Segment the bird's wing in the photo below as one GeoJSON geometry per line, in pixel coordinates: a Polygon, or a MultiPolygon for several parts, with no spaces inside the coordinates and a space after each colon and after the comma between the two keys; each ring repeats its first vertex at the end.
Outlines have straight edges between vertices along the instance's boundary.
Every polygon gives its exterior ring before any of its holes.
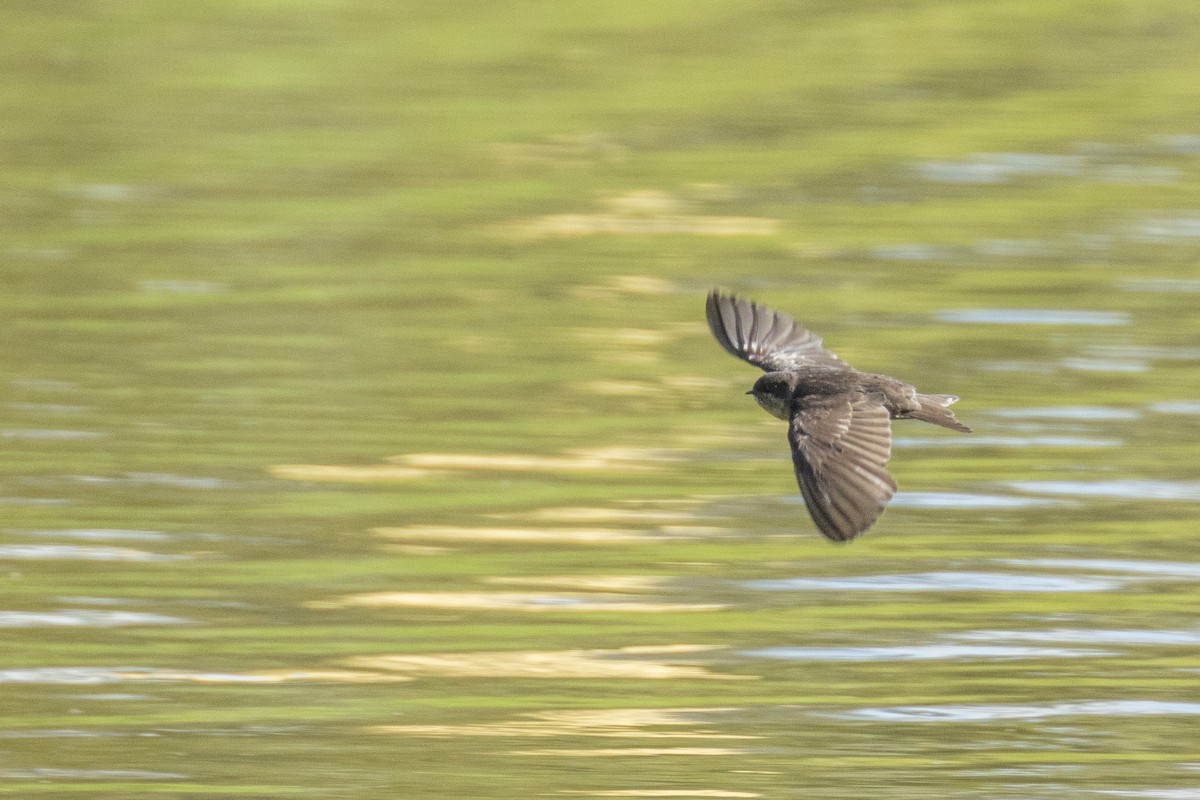
{"type": "Polygon", "coordinates": [[[786,371],[815,366],[850,368],[832,353],[822,348],[820,338],[797,324],[791,317],[758,304],[714,290],[708,296],[706,306],[707,321],[715,338],[731,354],[767,371],[786,371]]]}
{"type": "Polygon", "coordinates": [[[896,483],[886,470],[891,448],[890,418],[886,408],[858,391],[851,394],[812,396],[798,400],[793,408],[788,433],[797,481],[812,518],[822,533],[834,541],[848,541],[863,532],[875,522],[896,490],[896,483]]]}

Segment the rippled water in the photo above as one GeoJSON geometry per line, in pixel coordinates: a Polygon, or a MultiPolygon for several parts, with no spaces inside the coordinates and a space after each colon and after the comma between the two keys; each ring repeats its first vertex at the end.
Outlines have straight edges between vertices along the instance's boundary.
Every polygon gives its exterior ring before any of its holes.
{"type": "Polygon", "coordinates": [[[11,797],[451,798],[642,797],[1048,800],[1087,797],[1200,797],[1200,537],[1200,388],[1197,13],[1190,3],[928,3],[828,4],[269,5],[16,4],[0,10],[8,80],[0,180],[0,795],[11,797]],[[974,435],[898,421],[891,467],[901,488],[877,527],[847,547],[820,538],[798,499],[782,426],[745,397],[755,371],[723,353],[704,329],[703,296],[714,285],[739,291],[797,316],[849,363],[963,397],[955,409],[974,435]]]}

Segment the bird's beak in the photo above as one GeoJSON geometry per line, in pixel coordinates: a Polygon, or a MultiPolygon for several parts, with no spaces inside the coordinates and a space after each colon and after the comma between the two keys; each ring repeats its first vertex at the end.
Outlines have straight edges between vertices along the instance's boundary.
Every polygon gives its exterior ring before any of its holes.
{"type": "Polygon", "coordinates": [[[754,394],[754,390],[750,390],[745,393],[745,394],[749,395],[753,395],[754,394]]]}

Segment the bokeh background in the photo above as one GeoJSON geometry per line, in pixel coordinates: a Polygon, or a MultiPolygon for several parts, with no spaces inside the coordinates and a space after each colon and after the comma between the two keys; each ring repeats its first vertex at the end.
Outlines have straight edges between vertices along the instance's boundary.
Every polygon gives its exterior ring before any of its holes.
{"type": "Polygon", "coordinates": [[[1192,0],[754,0],[490,2],[18,2],[0,8],[0,789],[2,797],[525,798],[536,797],[963,798],[1200,798],[1200,547],[1197,543],[1200,352],[1200,7],[1192,0]],[[744,395],[756,372],[722,353],[703,326],[703,295],[719,285],[793,314],[851,364],[964,397],[956,410],[975,435],[898,423],[892,468],[903,489],[878,526],[841,548],[817,536],[798,499],[782,427],[744,395]]]}

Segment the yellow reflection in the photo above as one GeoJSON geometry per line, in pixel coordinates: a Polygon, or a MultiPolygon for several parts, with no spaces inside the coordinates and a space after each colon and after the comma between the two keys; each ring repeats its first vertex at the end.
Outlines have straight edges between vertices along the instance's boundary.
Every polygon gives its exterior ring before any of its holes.
{"type": "Polygon", "coordinates": [[[700,393],[706,395],[729,388],[731,382],[725,379],[719,379],[702,376],[678,375],[669,375],[662,378],[662,382],[674,392],[700,393]]]}
{"type": "Polygon", "coordinates": [[[664,344],[677,337],[677,333],[671,330],[663,328],[654,328],[650,329],[640,328],[577,328],[572,331],[575,338],[589,344],[601,342],[610,347],[645,347],[664,344]]]}
{"type": "Polygon", "coordinates": [[[716,236],[771,235],[779,230],[779,220],[765,217],[700,215],[688,213],[678,197],[667,192],[645,191],[620,195],[606,200],[606,210],[595,213],[562,213],[511,222],[507,233],[523,239],[536,239],[604,234],[674,234],[716,236]]]}
{"type": "Polygon", "coordinates": [[[646,296],[663,295],[677,293],[684,290],[673,282],[655,276],[643,275],[625,275],[623,276],[608,276],[601,284],[582,284],[570,290],[573,295],[580,298],[592,300],[599,299],[611,299],[620,295],[646,296]]]}
{"type": "Polygon", "coordinates": [[[778,232],[779,220],[770,218],[742,216],[707,216],[671,214],[644,215],[600,214],[555,214],[516,222],[511,229],[521,239],[537,239],[609,234],[678,234],[715,236],[770,235],[778,232]]]}
{"type": "Polygon", "coordinates": [[[659,542],[670,539],[691,539],[718,536],[726,532],[724,528],[682,525],[663,526],[656,531],[608,528],[531,528],[509,527],[469,527],[426,525],[413,525],[404,527],[385,527],[372,529],[372,533],[388,539],[407,542],[415,540],[423,541],[459,542],[478,541],[559,544],[619,544],[659,542]]]}
{"type": "Polygon", "coordinates": [[[626,592],[634,593],[661,590],[670,584],[670,579],[660,576],[616,575],[560,575],[558,576],[534,576],[490,577],[485,580],[490,583],[531,586],[560,586],[593,591],[626,592]]]}
{"type": "Polygon", "coordinates": [[[471,610],[492,610],[530,612],[620,612],[646,613],[710,611],[723,609],[725,604],[676,603],[630,600],[627,596],[574,593],[563,593],[552,595],[509,592],[379,592],[349,595],[333,600],[307,603],[311,608],[367,607],[378,608],[403,607],[414,607],[471,610]]]}
{"type": "Polygon", "coordinates": [[[275,477],[294,480],[348,482],[401,482],[446,476],[447,472],[456,470],[543,473],[618,471],[623,472],[658,470],[666,463],[678,460],[678,454],[659,449],[639,448],[602,448],[573,450],[554,456],[518,454],[415,453],[389,457],[384,465],[338,465],[284,464],[268,466],[268,472],[275,477]]]}
{"type": "Polygon", "coordinates": [[[528,516],[540,521],[571,523],[585,522],[596,523],[638,523],[653,524],[686,522],[695,519],[696,515],[690,508],[668,509],[644,509],[589,507],[542,508],[528,516]]]}
{"type": "Polygon", "coordinates": [[[662,278],[646,275],[627,275],[623,276],[610,276],[609,281],[610,287],[619,292],[634,295],[651,295],[668,294],[679,290],[678,285],[662,278]]]}
{"type": "Polygon", "coordinates": [[[539,737],[572,736],[636,738],[738,739],[753,739],[759,736],[726,734],[700,727],[705,723],[692,715],[734,710],[727,708],[685,709],[629,709],[549,711],[523,714],[520,719],[478,724],[448,725],[392,725],[373,728],[375,732],[434,737],[481,736],[486,737],[539,737]],[[659,730],[664,727],[690,728],[686,730],[659,730]]]}
{"type": "MultiPolygon", "coordinates": [[[[653,398],[670,401],[675,403],[705,401],[714,394],[729,389],[728,382],[684,375],[662,377],[655,381],[596,380],[574,386],[590,393],[608,397],[653,398]]],[[[661,359],[657,354],[640,354],[625,350],[616,350],[611,355],[611,359],[625,363],[652,362],[661,359]]]]}
{"type": "Polygon", "coordinates": [[[571,450],[559,456],[441,453],[417,453],[391,457],[388,461],[425,469],[450,469],[525,472],[586,472],[612,470],[646,470],[657,469],[665,462],[677,460],[676,456],[664,450],[644,448],[601,448],[594,449],[571,450]]]}
{"type": "Polygon", "coordinates": [[[679,661],[679,657],[719,649],[713,646],[680,644],[663,646],[642,646],[608,649],[549,651],[498,651],[459,653],[386,655],[354,657],[346,662],[351,667],[400,673],[410,675],[435,675],[445,677],[569,678],[638,679],[658,680],[689,679],[744,680],[758,676],[711,673],[704,665],[679,661]]]}
{"type": "Polygon", "coordinates": [[[626,275],[622,276],[608,276],[601,284],[582,284],[569,290],[575,296],[587,300],[612,299],[621,295],[648,296],[673,294],[683,291],[682,287],[672,282],[655,276],[643,275],[626,275]]]}
{"type": "Polygon", "coordinates": [[[431,470],[387,465],[375,466],[348,466],[326,465],[285,464],[268,466],[268,472],[275,477],[284,479],[310,481],[358,482],[401,482],[432,477],[440,474],[431,470]]]}
{"type": "Polygon", "coordinates": [[[583,385],[584,389],[593,394],[610,397],[643,397],[664,395],[665,389],[661,386],[653,383],[642,381],[631,381],[600,380],[589,382],[583,385]]]}
{"type": "Polygon", "coordinates": [[[445,554],[454,551],[450,547],[431,545],[403,544],[398,544],[388,547],[389,551],[406,555],[419,556],[436,556],[445,554]]]}
{"type": "Polygon", "coordinates": [[[524,755],[566,757],[617,757],[640,756],[680,756],[684,755],[707,756],[742,755],[751,752],[745,749],[731,748],[607,748],[603,749],[579,750],[557,749],[529,750],[516,750],[511,752],[517,755],[524,755]]]}
{"type": "Polygon", "coordinates": [[[414,540],[433,541],[478,541],[583,544],[619,544],[662,540],[663,537],[641,531],[599,528],[592,529],[552,528],[541,529],[511,528],[462,527],[427,525],[415,525],[404,527],[388,527],[371,529],[373,534],[393,540],[408,541],[414,540]]]}
{"type": "Polygon", "coordinates": [[[573,790],[561,790],[559,794],[574,794],[598,797],[673,797],[730,798],[755,798],[763,796],[757,793],[718,790],[662,789],[650,789],[648,790],[623,790],[601,791],[573,790]]]}

